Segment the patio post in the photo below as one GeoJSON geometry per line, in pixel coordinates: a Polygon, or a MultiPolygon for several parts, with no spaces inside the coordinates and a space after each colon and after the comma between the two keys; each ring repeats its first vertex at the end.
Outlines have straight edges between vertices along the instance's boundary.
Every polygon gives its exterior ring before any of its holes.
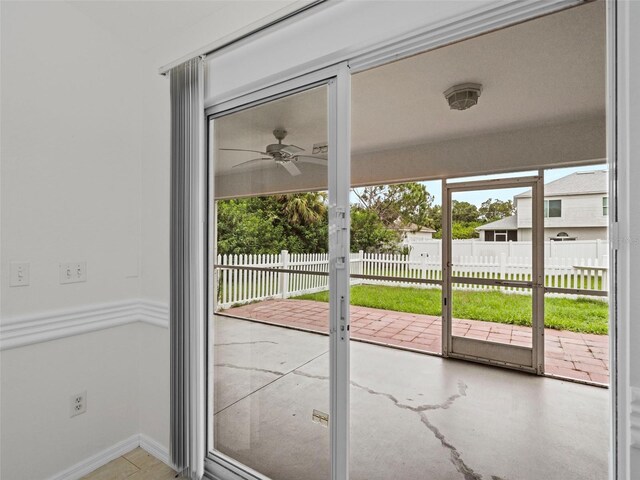
{"type": "MultiPolygon", "coordinates": [[[[280,289],[281,297],[284,299],[288,297],[289,275],[288,273],[280,273],[280,289]]],[[[289,255],[287,250],[281,250],[281,265],[283,269],[287,269],[289,266],[289,255]]]]}

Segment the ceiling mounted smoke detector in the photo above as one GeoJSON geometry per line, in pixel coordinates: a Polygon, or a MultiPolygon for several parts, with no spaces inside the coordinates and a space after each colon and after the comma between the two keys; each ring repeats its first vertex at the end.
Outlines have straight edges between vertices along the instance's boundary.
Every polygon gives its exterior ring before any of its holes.
{"type": "Polygon", "coordinates": [[[448,102],[451,109],[456,110],[465,110],[477,104],[482,90],[482,85],[473,83],[464,83],[466,84],[455,85],[444,92],[444,95],[448,102]]]}

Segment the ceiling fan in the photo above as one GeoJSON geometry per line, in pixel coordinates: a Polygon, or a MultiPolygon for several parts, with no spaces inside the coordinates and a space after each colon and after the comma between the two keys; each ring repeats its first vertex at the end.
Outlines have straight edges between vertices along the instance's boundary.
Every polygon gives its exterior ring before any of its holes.
{"type": "Polygon", "coordinates": [[[278,140],[278,143],[271,144],[266,146],[264,151],[241,149],[220,148],[221,151],[234,151],[258,153],[261,157],[246,161],[233,166],[235,168],[252,164],[257,164],[266,161],[273,161],[278,165],[284,168],[290,175],[295,176],[302,174],[296,164],[299,163],[306,163],[327,166],[327,159],[321,156],[301,155],[306,150],[295,145],[287,145],[282,143],[288,132],[283,128],[276,128],[273,132],[274,137],[278,140]]]}

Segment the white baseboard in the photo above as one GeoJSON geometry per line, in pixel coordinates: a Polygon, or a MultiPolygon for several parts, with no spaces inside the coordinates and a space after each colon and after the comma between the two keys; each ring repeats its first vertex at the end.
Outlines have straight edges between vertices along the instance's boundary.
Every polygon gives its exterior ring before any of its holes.
{"type": "Polygon", "coordinates": [[[167,329],[169,325],[169,308],[167,304],[141,299],[132,299],[104,304],[97,304],[55,311],[21,316],[3,320],[0,324],[0,350],[10,349],[96,331],[137,322],[141,322],[167,329]]]}
{"type": "Polygon", "coordinates": [[[139,434],[139,446],[150,454],[170,467],[175,470],[175,466],[171,463],[168,448],[162,445],[153,439],[143,434],[139,434]]]}
{"type": "Polygon", "coordinates": [[[139,435],[134,435],[129,438],[118,443],[74,465],[63,471],[48,478],[47,480],[77,480],[109,462],[138,447],[140,443],[139,435]]]}
{"type": "Polygon", "coordinates": [[[169,454],[168,449],[149,437],[143,434],[136,434],[74,465],[63,471],[48,478],[47,480],[77,480],[115,459],[125,454],[138,447],[140,447],[164,463],[173,468],[169,459],[169,454]]]}

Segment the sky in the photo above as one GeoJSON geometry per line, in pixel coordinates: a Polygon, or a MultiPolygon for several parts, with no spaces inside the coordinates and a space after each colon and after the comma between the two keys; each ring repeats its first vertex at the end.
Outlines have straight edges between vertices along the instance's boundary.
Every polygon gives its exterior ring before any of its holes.
{"type": "MultiPolygon", "coordinates": [[[[504,188],[506,189],[484,190],[468,192],[455,192],[455,200],[464,201],[471,203],[479,207],[482,203],[489,198],[504,200],[513,200],[514,196],[527,190],[529,188],[504,188]]],[[[606,165],[595,165],[593,166],[586,166],[545,170],[545,184],[578,171],[587,171],[602,170],[606,169],[606,165]]],[[[435,196],[434,205],[441,205],[442,201],[441,183],[440,179],[435,181],[431,181],[419,182],[426,186],[429,193],[435,196]]],[[[454,181],[465,181],[495,178],[502,178],[537,175],[537,171],[519,172],[511,174],[504,174],[457,179],[454,181]]],[[[351,198],[351,202],[356,203],[357,199],[352,193],[351,198]]]]}

